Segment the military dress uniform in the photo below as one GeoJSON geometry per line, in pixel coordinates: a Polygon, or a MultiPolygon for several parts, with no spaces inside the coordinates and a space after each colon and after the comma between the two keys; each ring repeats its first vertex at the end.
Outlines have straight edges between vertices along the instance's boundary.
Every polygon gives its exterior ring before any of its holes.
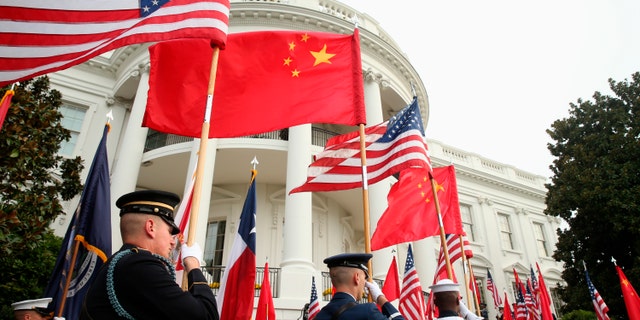
{"type": "Polygon", "coordinates": [[[39,299],[25,300],[17,302],[10,304],[14,312],[14,316],[18,319],[28,318],[31,319],[51,319],[53,312],[48,309],[49,304],[53,299],[49,297],[39,299]]]}
{"type": "Polygon", "coordinates": [[[347,319],[351,320],[364,319],[376,319],[385,320],[392,319],[399,320],[404,319],[397,310],[390,302],[387,302],[381,307],[382,313],[377,307],[375,303],[371,303],[357,304],[357,303],[354,297],[347,293],[341,292],[336,292],[329,303],[324,307],[322,309],[315,318],[317,320],[331,320],[335,312],[350,302],[354,304],[352,307],[348,307],[340,315],[337,319],[347,319]]]}
{"type": "MultiPolygon", "coordinates": [[[[91,319],[95,320],[108,319],[219,319],[215,297],[200,269],[193,269],[188,274],[188,291],[184,291],[176,282],[174,265],[166,258],[130,244],[125,243],[118,252],[111,256],[99,272],[84,301],[80,319],[91,319]]],[[[154,202],[169,203],[173,209],[179,201],[177,194],[160,193],[160,196],[139,191],[121,197],[116,204],[122,209],[121,214],[134,212],[160,215],[174,229],[173,234],[179,232],[173,221],[173,210],[170,213],[162,210],[165,206],[154,207],[154,202]],[[132,208],[130,203],[136,203],[132,208]],[[146,212],[151,207],[152,212],[146,212]]]]}
{"type": "MultiPolygon", "coordinates": [[[[341,319],[346,320],[373,319],[386,320],[390,319],[397,320],[404,320],[404,318],[394,306],[389,302],[384,303],[379,310],[375,303],[370,303],[358,304],[355,297],[348,293],[342,292],[336,292],[329,303],[321,309],[314,320],[336,320],[341,319]]],[[[367,262],[373,256],[370,254],[359,254],[340,254],[325,259],[324,261],[330,269],[333,267],[349,267],[358,268],[364,271],[368,274],[367,262]]]]}

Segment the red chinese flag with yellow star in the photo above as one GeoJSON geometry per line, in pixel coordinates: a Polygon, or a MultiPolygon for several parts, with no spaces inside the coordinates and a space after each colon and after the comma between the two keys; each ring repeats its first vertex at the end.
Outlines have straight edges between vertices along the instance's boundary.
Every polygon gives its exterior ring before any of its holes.
{"type": "MultiPolygon", "coordinates": [[[[427,237],[439,235],[439,224],[428,170],[424,168],[412,168],[401,171],[399,181],[392,186],[388,195],[388,207],[379,220],[371,240],[371,249],[376,250],[400,243],[420,240],[427,237]]],[[[457,184],[453,165],[433,169],[433,177],[436,183],[437,196],[439,200],[445,234],[463,234],[463,230],[458,197],[457,184]]]]}
{"type": "Polygon", "coordinates": [[[640,319],[640,298],[635,290],[631,284],[628,280],[623,271],[618,265],[615,265],[620,280],[620,284],[624,300],[628,315],[630,320],[636,320],[640,319]]]}
{"type": "MultiPolygon", "coordinates": [[[[220,51],[215,82],[209,137],[235,137],[267,132],[307,123],[325,123],[355,125],[365,122],[363,83],[359,39],[357,29],[355,33],[347,35],[327,33],[298,31],[262,31],[232,34],[228,36],[225,50],[220,51]]],[[[186,136],[199,137],[204,116],[213,50],[207,40],[178,40],[159,43],[150,47],[151,66],[149,80],[148,102],[143,125],[158,131],[186,136]]]]}

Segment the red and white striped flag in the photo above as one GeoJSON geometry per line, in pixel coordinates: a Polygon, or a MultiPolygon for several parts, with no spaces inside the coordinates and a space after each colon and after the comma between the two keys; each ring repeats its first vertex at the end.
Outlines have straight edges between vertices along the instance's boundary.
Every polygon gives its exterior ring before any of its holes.
{"type": "Polygon", "coordinates": [[[308,320],[313,320],[319,312],[321,310],[319,300],[315,283],[315,277],[312,277],[312,281],[311,294],[308,313],[308,320]]]}
{"type": "Polygon", "coordinates": [[[195,183],[195,176],[193,176],[183,195],[181,204],[178,209],[174,220],[181,231],[177,236],[180,244],[175,247],[172,253],[175,262],[176,274],[176,282],[181,285],[183,280],[183,276],[184,268],[182,264],[181,250],[181,246],[188,236],[189,221],[191,212],[193,194],[195,183]]]}
{"type": "Polygon", "coordinates": [[[415,267],[411,246],[411,244],[409,244],[402,287],[399,302],[399,310],[406,320],[424,320],[426,311],[427,310],[417,271],[415,267]]]}
{"type": "Polygon", "coordinates": [[[224,47],[228,30],[229,0],[94,0],[90,1],[72,0],[47,1],[43,0],[4,0],[0,5],[0,74],[0,87],[12,82],[63,69],[83,62],[102,53],[124,46],[137,43],[161,41],[180,38],[202,38],[211,39],[214,44],[224,47]]]}
{"type": "MultiPolygon", "coordinates": [[[[473,257],[473,253],[470,247],[470,244],[466,236],[461,236],[454,234],[446,234],[446,243],[448,250],[450,263],[452,264],[456,261],[462,257],[462,249],[460,243],[460,238],[463,238],[465,256],[467,259],[473,257]]],[[[438,261],[438,266],[436,270],[436,275],[434,281],[435,284],[438,280],[440,280],[448,278],[446,268],[446,263],[443,250],[441,246],[438,261]]],[[[454,275],[454,282],[457,282],[454,275]]]]}
{"type": "MultiPolygon", "coordinates": [[[[402,110],[389,121],[365,129],[366,141],[367,175],[368,184],[374,184],[406,168],[431,168],[431,163],[427,151],[419,106],[415,97],[413,102],[402,110]]],[[[307,181],[302,185],[291,190],[290,193],[314,191],[329,191],[344,190],[362,187],[363,183],[363,176],[360,152],[360,141],[358,131],[330,138],[327,142],[324,150],[315,156],[315,161],[309,166],[307,181]]]]}
{"type": "Polygon", "coordinates": [[[541,315],[539,309],[539,303],[538,303],[536,295],[535,296],[532,292],[531,286],[532,287],[530,279],[527,279],[525,298],[525,303],[527,307],[529,318],[533,320],[539,320],[541,319],[541,315]]]}
{"type": "Polygon", "coordinates": [[[491,293],[494,301],[494,305],[496,309],[500,307],[502,304],[502,300],[499,292],[493,279],[489,270],[487,270],[487,288],[491,293]]]}
{"type": "Polygon", "coordinates": [[[586,267],[586,263],[583,262],[584,266],[586,279],[592,301],[595,311],[598,320],[609,320],[608,313],[609,309],[608,307],[591,281],[586,267]]]}

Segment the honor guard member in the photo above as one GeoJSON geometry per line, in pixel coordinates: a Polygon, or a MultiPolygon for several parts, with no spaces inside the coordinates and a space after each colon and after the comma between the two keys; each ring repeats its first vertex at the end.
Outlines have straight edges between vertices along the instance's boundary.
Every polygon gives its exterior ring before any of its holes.
{"type": "Polygon", "coordinates": [[[405,320],[399,312],[386,298],[382,293],[376,282],[368,282],[369,277],[367,265],[373,254],[345,253],[326,258],[323,262],[329,266],[331,281],[336,290],[330,302],[324,307],[321,310],[315,318],[317,320],[336,320],[341,319],[345,320],[372,319],[386,319],[405,320]],[[364,294],[365,286],[367,287],[375,303],[358,304],[357,302],[364,294]],[[376,304],[380,306],[380,310],[376,306],[376,304]]]}
{"type": "Polygon", "coordinates": [[[26,300],[18,302],[11,304],[12,308],[14,312],[14,316],[16,320],[31,320],[52,319],[52,313],[47,309],[49,304],[52,300],[52,298],[41,298],[43,299],[26,300]]]}
{"type": "Polygon", "coordinates": [[[83,305],[81,319],[137,319],[219,319],[215,298],[200,268],[202,257],[202,250],[196,243],[192,246],[182,245],[181,251],[185,272],[188,276],[188,291],[184,291],[176,282],[174,265],[170,259],[172,250],[176,247],[176,235],[180,231],[174,222],[174,210],[180,200],[176,194],[160,191],[146,190],[125,194],[115,202],[120,211],[120,228],[123,244],[119,251],[113,255],[101,269],[86,296],[83,305]]]}
{"type": "Polygon", "coordinates": [[[434,304],[438,309],[438,313],[439,315],[437,319],[442,320],[462,320],[463,318],[459,316],[460,307],[459,292],[458,284],[449,279],[438,280],[436,284],[430,286],[434,304]]]}

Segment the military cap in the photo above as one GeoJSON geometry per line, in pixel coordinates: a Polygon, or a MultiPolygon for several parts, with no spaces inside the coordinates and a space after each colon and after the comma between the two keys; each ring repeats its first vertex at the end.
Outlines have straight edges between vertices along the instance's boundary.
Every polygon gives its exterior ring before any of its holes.
{"type": "Polygon", "coordinates": [[[338,267],[348,267],[357,268],[362,270],[366,273],[368,278],[368,269],[367,265],[369,260],[372,258],[372,254],[366,253],[344,253],[336,255],[327,258],[323,261],[329,268],[338,267]]]}
{"type": "Polygon", "coordinates": [[[180,200],[179,196],[174,193],[156,190],[142,190],[129,193],[122,196],[116,201],[117,207],[121,209],[120,216],[127,213],[151,214],[159,216],[168,224],[172,227],[172,235],[178,234],[180,230],[174,222],[174,211],[180,200]]]}
{"type": "Polygon", "coordinates": [[[28,310],[32,310],[37,312],[43,315],[48,315],[51,313],[47,309],[49,304],[52,300],[52,298],[40,298],[42,299],[25,300],[13,303],[11,305],[14,311],[28,310]]]}
{"type": "Polygon", "coordinates": [[[448,292],[454,291],[455,292],[459,292],[459,284],[456,283],[449,279],[442,279],[444,280],[440,280],[435,284],[431,286],[430,285],[431,291],[431,293],[448,292]]]}

